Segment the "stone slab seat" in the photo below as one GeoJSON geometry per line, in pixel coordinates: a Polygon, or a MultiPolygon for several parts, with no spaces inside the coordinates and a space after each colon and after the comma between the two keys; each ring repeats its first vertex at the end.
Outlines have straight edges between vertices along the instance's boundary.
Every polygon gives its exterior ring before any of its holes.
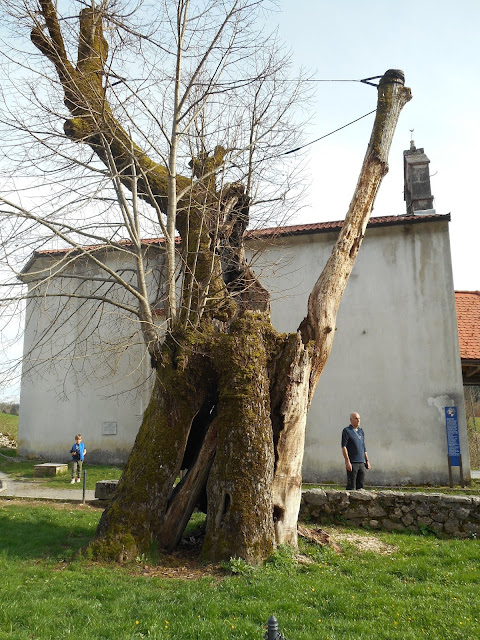
{"type": "Polygon", "coordinates": [[[51,462],[47,463],[44,463],[34,466],[34,476],[39,477],[54,476],[66,473],[68,470],[68,464],[64,463],[58,463],[51,462]]]}
{"type": "Polygon", "coordinates": [[[115,493],[118,484],[118,480],[104,480],[96,482],[95,490],[95,498],[102,500],[110,500],[115,493]]]}

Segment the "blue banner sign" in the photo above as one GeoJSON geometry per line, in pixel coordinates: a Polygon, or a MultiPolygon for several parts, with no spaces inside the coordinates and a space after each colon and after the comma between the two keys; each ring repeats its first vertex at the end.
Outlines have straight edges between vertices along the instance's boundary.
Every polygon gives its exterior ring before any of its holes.
{"type": "Polygon", "coordinates": [[[450,462],[452,466],[460,466],[460,449],[459,434],[457,412],[457,407],[445,407],[446,430],[447,436],[448,455],[450,456],[450,462]]]}

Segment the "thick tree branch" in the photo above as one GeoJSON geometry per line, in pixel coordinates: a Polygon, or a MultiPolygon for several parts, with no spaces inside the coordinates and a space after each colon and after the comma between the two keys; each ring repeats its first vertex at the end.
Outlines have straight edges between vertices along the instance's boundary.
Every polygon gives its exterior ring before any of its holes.
{"type": "Polygon", "coordinates": [[[31,34],[31,39],[33,43],[54,65],[61,81],[66,81],[74,69],[67,57],[66,51],[57,15],[56,10],[51,0],[40,0],[41,11],[46,25],[43,27],[38,25],[33,28],[31,34]],[[45,34],[45,27],[48,30],[49,37],[45,34]]]}
{"type": "Polygon", "coordinates": [[[388,171],[388,156],[393,136],[401,110],[411,98],[411,91],[404,86],[404,74],[398,70],[388,70],[380,81],[378,88],[377,112],[370,140],[352,201],[341,231],[327,263],[310,294],[308,304],[308,314],[299,327],[304,343],[314,341],[314,351],[310,381],[309,399],[311,399],[320,375],[329,355],[333,342],[338,308],[355,260],[362,242],[378,189],[384,176],[388,171]]]}
{"type": "MultiPolygon", "coordinates": [[[[92,8],[82,9],[80,16],[80,30],[77,67],[73,67],[67,59],[56,11],[52,0],[41,0],[41,11],[49,31],[49,39],[40,27],[35,27],[31,33],[32,42],[54,64],[65,95],[65,104],[73,117],[65,122],[64,127],[65,134],[72,139],[87,143],[107,167],[109,163],[101,137],[107,141],[119,176],[124,184],[128,187],[132,151],[143,176],[139,181],[139,197],[150,202],[149,192],[153,193],[156,201],[165,214],[167,206],[168,184],[168,170],[163,166],[151,160],[139,146],[135,144],[114,115],[106,98],[103,83],[104,69],[108,48],[103,33],[101,13],[92,8]],[[143,182],[148,179],[149,187],[143,182]]],[[[192,181],[182,176],[177,176],[177,191],[187,189],[192,181]]]]}

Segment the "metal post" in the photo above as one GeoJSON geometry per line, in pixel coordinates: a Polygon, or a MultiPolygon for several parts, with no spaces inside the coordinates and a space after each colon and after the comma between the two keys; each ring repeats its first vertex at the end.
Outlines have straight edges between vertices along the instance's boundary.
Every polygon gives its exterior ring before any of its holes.
{"type": "Polygon", "coordinates": [[[269,618],[268,623],[268,631],[267,640],[277,640],[278,632],[278,624],[276,619],[273,615],[269,618]]]}
{"type": "Polygon", "coordinates": [[[83,471],[83,492],[82,503],[84,506],[85,502],[86,484],[86,474],[87,472],[85,468],[83,471]]]}
{"type": "Polygon", "coordinates": [[[465,483],[463,474],[463,470],[462,457],[460,453],[459,458],[459,465],[460,479],[461,487],[464,488],[465,488],[465,483]]]}
{"type": "Polygon", "coordinates": [[[452,467],[451,462],[451,457],[452,456],[448,455],[448,466],[449,480],[449,484],[450,488],[453,488],[454,485],[453,482],[452,467]]]}

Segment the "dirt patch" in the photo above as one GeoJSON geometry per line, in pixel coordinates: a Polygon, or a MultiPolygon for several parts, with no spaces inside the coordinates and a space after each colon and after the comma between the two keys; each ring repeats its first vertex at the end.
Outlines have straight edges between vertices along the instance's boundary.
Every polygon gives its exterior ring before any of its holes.
{"type": "Polygon", "coordinates": [[[228,573],[219,565],[215,564],[201,565],[196,558],[192,558],[180,552],[177,556],[177,554],[162,558],[160,565],[153,566],[146,564],[136,568],[132,573],[147,577],[155,577],[188,580],[196,580],[207,577],[213,578],[217,582],[221,581],[228,573]]]}
{"type": "Polygon", "coordinates": [[[341,542],[345,542],[353,546],[362,552],[370,552],[382,555],[390,555],[396,552],[398,548],[393,545],[389,545],[383,542],[374,535],[366,533],[356,533],[345,530],[330,528],[327,532],[332,540],[341,546],[341,542]]]}

